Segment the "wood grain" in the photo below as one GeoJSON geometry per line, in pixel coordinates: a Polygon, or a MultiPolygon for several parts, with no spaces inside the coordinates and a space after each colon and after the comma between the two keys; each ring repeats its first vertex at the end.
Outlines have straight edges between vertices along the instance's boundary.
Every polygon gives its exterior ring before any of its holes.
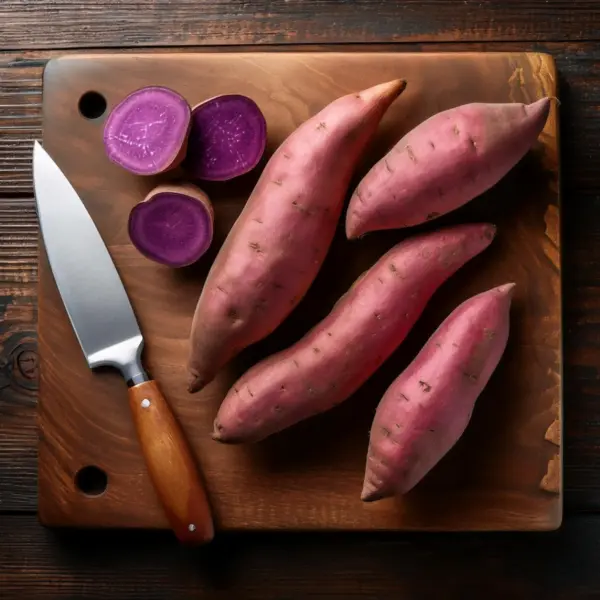
{"type": "Polygon", "coordinates": [[[597,517],[579,516],[566,520],[561,531],[540,535],[512,533],[495,535],[463,534],[459,536],[410,534],[248,535],[220,534],[211,545],[192,551],[178,546],[170,536],[152,532],[54,532],[41,527],[34,516],[0,516],[0,587],[3,599],[40,598],[46,600],[85,599],[104,600],[188,600],[195,597],[205,600],[251,600],[358,599],[397,600],[400,590],[403,600],[506,600],[591,600],[600,597],[600,581],[597,568],[600,527],[597,517]]]}
{"type": "Polygon", "coordinates": [[[30,60],[11,54],[0,55],[0,194],[4,195],[27,194],[31,195],[32,191],[30,154],[32,140],[41,138],[41,105],[42,101],[41,84],[41,76],[45,60],[30,60]]]}
{"type": "Polygon", "coordinates": [[[470,42],[489,40],[570,41],[597,38],[600,30],[600,7],[595,0],[488,0],[484,2],[469,0],[405,0],[401,2],[382,2],[378,0],[317,0],[309,2],[301,0],[181,0],[166,2],[151,0],[37,0],[33,11],[30,0],[4,0],[0,6],[0,49],[40,48],[105,47],[231,44],[349,42],[452,41],[470,42]]]}
{"type": "MultiPolygon", "coordinates": [[[[557,117],[554,107],[536,150],[494,191],[435,225],[476,220],[496,221],[500,232],[489,252],[464,266],[427,309],[411,337],[362,390],[337,409],[253,447],[218,445],[209,436],[216,408],[234,379],[253,362],[293,341],[323,316],[357,276],[407,232],[388,232],[352,245],[344,240],[342,228],[319,277],[293,316],[269,339],[251,349],[225,369],[201,395],[189,396],[185,390],[185,356],[193,309],[210,262],[247,198],[257,172],[228,185],[204,185],[215,206],[215,243],[211,253],[193,269],[174,272],[142,258],[129,242],[125,225],[129,209],[161,178],[136,178],[106,160],[101,144],[101,121],[85,121],[77,112],[78,99],[89,89],[101,90],[111,107],[136,86],[152,82],[175,87],[193,104],[210,95],[235,91],[255,98],[269,122],[269,153],[304,119],[341,94],[402,76],[410,82],[405,92],[386,114],[375,143],[356,174],[357,179],[395,138],[434,112],[465,101],[529,101],[556,93],[552,60],[542,55],[357,53],[182,55],[123,57],[83,57],[53,62],[45,71],[44,144],[82,195],[120,270],[146,337],[146,363],[173,403],[205,472],[220,529],[552,529],[561,523],[562,495],[539,489],[550,459],[562,450],[543,439],[547,428],[560,413],[560,294],[557,117]],[[381,502],[366,508],[359,500],[369,424],[378,396],[443,317],[463,299],[508,279],[517,281],[515,329],[503,366],[480,400],[468,433],[444,463],[405,502],[381,502]]],[[[40,263],[40,354],[42,359],[40,398],[40,511],[49,525],[164,527],[165,522],[148,481],[117,376],[91,373],[86,367],[43,256],[40,263]],[[108,491],[96,499],[83,498],[73,484],[74,474],[86,464],[101,466],[109,475],[108,491]]]]}
{"type": "Polygon", "coordinates": [[[35,286],[12,285],[4,284],[0,289],[0,457],[0,511],[12,510],[16,507],[34,507],[37,493],[37,447],[36,406],[38,383],[38,362],[36,325],[37,319],[37,299],[35,286]]]}
{"type": "Polygon", "coordinates": [[[145,460],[148,473],[154,485],[157,494],[175,534],[180,541],[187,544],[205,543],[211,541],[214,535],[214,527],[211,510],[202,478],[194,459],[193,452],[172,410],[156,381],[146,381],[129,388],[129,402],[141,450],[145,460]]]}

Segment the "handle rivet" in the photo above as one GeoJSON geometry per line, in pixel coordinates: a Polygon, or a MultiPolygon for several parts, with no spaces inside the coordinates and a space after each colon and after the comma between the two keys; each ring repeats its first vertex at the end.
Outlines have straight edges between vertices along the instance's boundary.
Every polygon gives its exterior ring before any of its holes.
{"type": "Polygon", "coordinates": [[[143,399],[141,402],[141,406],[142,408],[146,408],[150,407],[151,403],[149,399],[143,399]]]}
{"type": "Polygon", "coordinates": [[[194,532],[196,530],[196,526],[193,524],[189,524],[188,529],[190,532],[194,532]]]}

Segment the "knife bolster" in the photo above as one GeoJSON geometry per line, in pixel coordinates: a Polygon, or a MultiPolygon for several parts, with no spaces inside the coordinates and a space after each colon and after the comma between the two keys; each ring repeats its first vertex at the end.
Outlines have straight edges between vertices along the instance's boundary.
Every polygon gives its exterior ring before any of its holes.
{"type": "Polygon", "coordinates": [[[149,375],[142,369],[141,372],[135,374],[126,380],[127,386],[131,388],[145,382],[149,381],[150,379],[149,375]]]}
{"type": "Polygon", "coordinates": [[[149,377],[142,366],[141,358],[143,347],[143,337],[141,335],[136,335],[91,354],[88,358],[88,363],[91,368],[95,368],[101,366],[108,366],[118,369],[130,387],[134,385],[148,381],[149,377]]]}

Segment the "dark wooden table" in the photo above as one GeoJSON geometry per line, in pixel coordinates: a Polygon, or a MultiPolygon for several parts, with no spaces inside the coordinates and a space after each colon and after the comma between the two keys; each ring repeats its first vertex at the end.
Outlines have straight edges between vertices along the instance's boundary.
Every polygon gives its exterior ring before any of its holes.
{"type": "Polygon", "coordinates": [[[457,598],[550,598],[575,600],[600,597],[600,1],[591,0],[211,0],[1,0],[0,5],[0,598],[240,598],[457,598]],[[39,526],[36,516],[36,406],[37,372],[36,335],[37,226],[32,195],[30,156],[32,140],[41,136],[41,73],[47,58],[84,48],[126,48],[178,46],[358,43],[391,43],[402,50],[540,50],[554,54],[560,74],[563,175],[564,378],[565,400],[565,519],[561,531],[544,534],[442,534],[220,535],[211,547],[191,552],[177,546],[170,534],[89,532],[59,534],[39,526]]]}

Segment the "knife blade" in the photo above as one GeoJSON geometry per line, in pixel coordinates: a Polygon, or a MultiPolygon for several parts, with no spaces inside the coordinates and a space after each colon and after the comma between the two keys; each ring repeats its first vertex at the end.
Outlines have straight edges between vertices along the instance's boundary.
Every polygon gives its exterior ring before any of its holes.
{"type": "Polygon", "coordinates": [[[214,537],[214,525],[206,491],[192,452],[181,427],[158,385],[147,373],[142,365],[143,336],[124,286],[110,254],[89,212],[66,176],[37,140],[33,152],[33,174],[36,205],[43,242],[53,276],[70,321],[89,367],[109,366],[118,370],[127,383],[129,402],[142,454],[151,480],[169,523],[178,539],[184,543],[206,543],[214,537]]]}

